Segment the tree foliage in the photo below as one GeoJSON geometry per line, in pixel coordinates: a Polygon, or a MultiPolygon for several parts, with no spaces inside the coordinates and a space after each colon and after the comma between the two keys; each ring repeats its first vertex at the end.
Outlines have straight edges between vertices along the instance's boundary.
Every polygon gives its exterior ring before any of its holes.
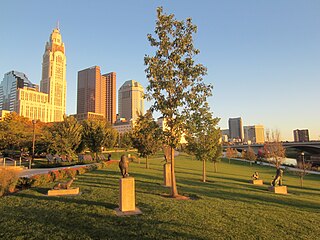
{"type": "Polygon", "coordinates": [[[77,150],[82,140],[82,127],[80,123],[72,116],[65,117],[65,115],[62,122],[56,122],[46,128],[47,134],[46,134],[49,145],[49,151],[60,155],[65,154],[71,156],[75,159],[77,150]]]}
{"type": "Polygon", "coordinates": [[[27,146],[32,142],[33,130],[32,122],[28,119],[24,117],[20,116],[14,112],[5,116],[3,121],[0,122],[0,147],[3,151],[5,149],[14,150],[19,150],[27,146]]]}
{"type": "MultiPolygon", "coordinates": [[[[149,83],[147,88],[146,99],[154,101],[151,107],[151,111],[159,111],[166,120],[167,126],[164,132],[164,143],[171,147],[172,153],[179,142],[183,133],[185,132],[185,122],[189,112],[202,106],[203,104],[211,94],[211,86],[203,83],[202,76],[206,74],[207,70],[202,64],[196,64],[194,58],[200,51],[193,46],[193,34],[197,32],[197,27],[193,24],[191,18],[187,18],[185,22],[176,20],[173,14],[168,15],[163,13],[162,7],[157,8],[157,18],[155,30],[155,37],[148,33],[148,39],[151,46],[156,48],[155,56],[145,56],[146,73],[149,83]]],[[[171,171],[172,183],[171,194],[173,198],[178,195],[175,176],[174,165],[174,154],[171,154],[171,171]]]]}
{"type": "Polygon", "coordinates": [[[232,148],[227,148],[226,152],[226,156],[228,159],[230,164],[230,159],[233,158],[237,157],[237,153],[238,153],[236,149],[232,148]]]}
{"type": "Polygon", "coordinates": [[[252,162],[256,161],[257,157],[254,151],[251,146],[249,146],[246,152],[245,157],[246,159],[250,161],[250,166],[252,163],[252,162]]]}
{"type": "Polygon", "coordinates": [[[148,157],[156,153],[161,147],[162,140],[161,135],[162,135],[162,131],[160,127],[154,120],[152,116],[152,111],[148,111],[144,116],[140,114],[133,129],[132,134],[132,139],[133,147],[136,148],[140,156],[146,158],[146,168],[149,168],[148,161],[148,157]]]}
{"type": "Polygon", "coordinates": [[[120,135],[120,146],[118,147],[123,148],[124,148],[127,152],[129,148],[132,147],[132,139],[131,135],[132,135],[131,131],[129,132],[125,132],[121,134],[120,135]]]}
{"type": "Polygon", "coordinates": [[[205,107],[198,109],[198,111],[192,111],[187,121],[187,132],[186,136],[187,146],[188,151],[195,156],[197,160],[203,161],[203,176],[202,178],[203,182],[206,182],[206,161],[211,160],[218,154],[217,151],[221,151],[221,147],[219,149],[221,133],[220,129],[216,126],[219,120],[218,118],[213,118],[212,114],[207,106],[203,106],[205,107]]]}
{"type": "Polygon", "coordinates": [[[109,127],[107,123],[103,121],[86,120],[82,122],[83,130],[82,138],[86,147],[93,153],[94,153],[94,158],[97,159],[97,154],[101,152],[102,147],[104,147],[106,142],[107,135],[108,129],[109,127]]]}

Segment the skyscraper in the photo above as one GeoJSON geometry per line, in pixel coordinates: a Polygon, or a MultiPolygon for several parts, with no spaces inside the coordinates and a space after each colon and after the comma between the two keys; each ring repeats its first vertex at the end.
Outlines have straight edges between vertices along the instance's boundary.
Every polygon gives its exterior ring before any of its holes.
{"type": "Polygon", "coordinates": [[[264,126],[262,125],[255,125],[251,126],[244,126],[244,141],[248,143],[249,141],[252,143],[256,143],[261,144],[265,142],[264,133],[264,126]]]}
{"type": "Polygon", "coordinates": [[[137,120],[138,114],[144,114],[144,89],[141,84],[134,80],[128,80],[121,86],[118,92],[118,112],[120,117],[122,118],[126,118],[127,121],[133,120],[137,120]]]}
{"type": "Polygon", "coordinates": [[[66,112],[66,64],[65,47],[63,42],[61,36],[59,28],[55,28],[50,35],[49,42],[47,42],[45,47],[45,51],[43,55],[42,70],[42,79],[40,82],[40,91],[48,94],[49,107],[48,110],[48,118],[49,122],[63,121],[63,116],[66,112]]]}
{"type": "Polygon", "coordinates": [[[111,123],[115,123],[116,121],[116,73],[114,72],[109,72],[111,73],[104,74],[103,77],[105,77],[106,85],[106,119],[111,123]]]}
{"type": "Polygon", "coordinates": [[[243,131],[242,118],[240,117],[236,118],[229,118],[229,129],[230,135],[229,135],[231,140],[240,141],[244,140],[243,139],[243,131]]]}
{"type": "Polygon", "coordinates": [[[116,120],[116,73],[112,72],[107,74],[101,75],[101,71],[99,66],[93,66],[93,67],[82,70],[78,72],[78,81],[77,104],[77,115],[82,114],[82,115],[89,112],[98,114],[102,114],[110,123],[114,123],[116,120]]]}
{"type": "Polygon", "coordinates": [[[47,114],[49,105],[48,104],[48,94],[39,92],[39,86],[36,84],[31,83],[31,82],[24,73],[16,71],[10,71],[4,75],[4,78],[0,85],[0,110],[6,110],[11,112],[15,112],[20,115],[32,119],[39,120],[43,122],[48,122],[48,118],[47,114]]]}
{"type": "Polygon", "coordinates": [[[304,130],[297,129],[293,131],[294,137],[294,141],[297,142],[309,142],[309,134],[308,129],[302,129],[304,130]]]}

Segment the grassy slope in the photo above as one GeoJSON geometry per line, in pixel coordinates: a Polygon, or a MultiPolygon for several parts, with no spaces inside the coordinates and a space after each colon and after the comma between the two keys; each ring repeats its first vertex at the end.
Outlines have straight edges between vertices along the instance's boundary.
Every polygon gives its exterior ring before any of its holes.
{"type": "Polygon", "coordinates": [[[10,239],[14,238],[29,239],[202,239],[317,239],[320,229],[320,177],[310,175],[306,177],[304,190],[299,188],[299,179],[295,176],[285,173],[284,182],[288,187],[289,195],[277,195],[267,191],[267,183],[263,186],[255,186],[247,183],[254,171],[259,171],[261,178],[269,183],[276,170],[271,168],[234,162],[230,164],[222,162],[218,167],[219,173],[212,173],[213,165],[208,163],[208,183],[201,183],[201,162],[191,160],[186,156],[178,156],[176,163],[176,172],[179,194],[190,195],[198,200],[178,200],[162,197],[163,193],[169,193],[169,189],[162,186],[162,159],[160,155],[150,161],[151,169],[146,170],[142,160],[140,165],[136,163],[131,163],[129,171],[136,181],[136,196],[137,206],[142,210],[143,215],[124,217],[117,217],[113,209],[118,206],[118,180],[120,176],[117,165],[112,165],[107,169],[94,171],[78,177],[74,184],[79,187],[83,195],[74,197],[48,197],[44,195],[53,184],[23,191],[0,199],[0,239],[10,239]]]}

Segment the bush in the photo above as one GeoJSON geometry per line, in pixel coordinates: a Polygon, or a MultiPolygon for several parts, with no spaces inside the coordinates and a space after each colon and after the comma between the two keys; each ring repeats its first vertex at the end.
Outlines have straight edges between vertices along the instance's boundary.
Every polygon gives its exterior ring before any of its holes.
{"type": "Polygon", "coordinates": [[[16,171],[12,170],[11,170],[4,169],[0,170],[0,196],[2,196],[5,194],[9,193],[14,192],[16,186],[18,182],[18,175],[16,171]]]}

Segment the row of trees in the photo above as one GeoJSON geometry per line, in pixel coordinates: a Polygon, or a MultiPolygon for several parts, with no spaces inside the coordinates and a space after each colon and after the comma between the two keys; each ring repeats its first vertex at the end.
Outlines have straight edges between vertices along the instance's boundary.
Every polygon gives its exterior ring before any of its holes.
{"type": "Polygon", "coordinates": [[[4,117],[4,120],[0,122],[0,147],[1,151],[6,150],[29,151],[30,153],[32,146],[33,128],[34,126],[36,139],[35,152],[40,153],[44,152],[62,155],[63,154],[76,158],[76,154],[83,152],[85,150],[89,150],[96,156],[103,148],[113,148],[118,141],[119,137],[117,131],[111,127],[111,125],[104,121],[97,121],[87,120],[80,123],[73,116],[65,117],[62,122],[50,123],[46,123],[38,122],[33,126],[33,122],[14,113],[12,113],[4,117]]]}

